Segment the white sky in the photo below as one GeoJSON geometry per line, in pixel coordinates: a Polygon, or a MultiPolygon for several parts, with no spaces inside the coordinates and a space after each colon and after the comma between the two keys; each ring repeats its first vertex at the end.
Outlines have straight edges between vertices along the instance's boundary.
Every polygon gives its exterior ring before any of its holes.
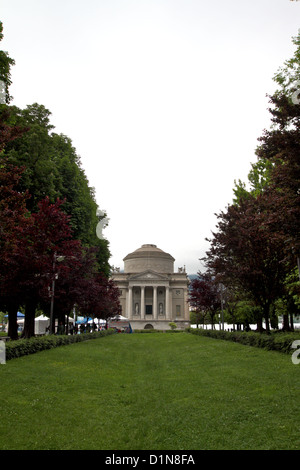
{"type": "Polygon", "coordinates": [[[17,62],[12,71],[12,104],[22,108],[35,102],[45,105],[52,113],[52,122],[56,132],[65,134],[72,139],[91,186],[95,186],[97,202],[101,210],[106,210],[110,221],[103,233],[110,243],[111,264],[123,268],[123,258],[143,244],[151,242],[176,258],[175,268],[185,265],[189,274],[196,273],[202,266],[199,260],[209,247],[204,237],[209,237],[216,224],[215,214],[223,210],[233,197],[234,180],[246,181],[251,162],[257,161],[254,152],[263,129],[270,125],[267,94],[271,94],[276,88],[272,78],[284,61],[293,56],[292,37],[297,35],[300,24],[300,2],[286,0],[0,0],[0,17],[4,26],[4,39],[0,45],[17,62]]]}

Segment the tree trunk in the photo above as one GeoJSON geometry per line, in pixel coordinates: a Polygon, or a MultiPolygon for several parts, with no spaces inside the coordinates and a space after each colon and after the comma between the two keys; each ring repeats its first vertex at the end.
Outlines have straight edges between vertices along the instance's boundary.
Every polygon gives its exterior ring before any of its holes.
{"type": "Polygon", "coordinates": [[[264,332],[263,331],[262,318],[259,318],[257,321],[257,331],[260,333],[264,332]]]}
{"type": "Polygon", "coordinates": [[[288,314],[283,314],[283,321],[282,330],[285,331],[290,331],[289,321],[289,317],[288,314]]]}
{"type": "Polygon", "coordinates": [[[293,314],[291,311],[290,316],[290,323],[291,327],[290,325],[291,331],[294,331],[294,323],[293,318],[293,314]]]}
{"type": "Polygon", "coordinates": [[[264,305],[263,309],[265,322],[266,324],[266,333],[269,334],[270,334],[270,328],[269,319],[270,307],[269,303],[268,303],[264,305]]]}
{"type": "Polygon", "coordinates": [[[8,311],[8,322],[9,320],[8,329],[8,336],[13,340],[17,340],[18,338],[18,329],[17,320],[18,306],[13,304],[9,306],[8,311]]]}
{"type": "Polygon", "coordinates": [[[29,301],[26,303],[25,310],[25,320],[23,336],[26,338],[30,338],[30,337],[34,336],[35,314],[36,309],[37,305],[36,301],[29,301]]]}

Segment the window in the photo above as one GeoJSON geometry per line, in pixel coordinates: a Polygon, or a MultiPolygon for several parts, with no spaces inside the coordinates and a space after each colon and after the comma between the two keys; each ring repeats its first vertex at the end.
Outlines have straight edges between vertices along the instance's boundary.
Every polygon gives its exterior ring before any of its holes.
{"type": "Polygon", "coordinates": [[[152,305],[146,305],[146,315],[152,315],[152,305]]]}

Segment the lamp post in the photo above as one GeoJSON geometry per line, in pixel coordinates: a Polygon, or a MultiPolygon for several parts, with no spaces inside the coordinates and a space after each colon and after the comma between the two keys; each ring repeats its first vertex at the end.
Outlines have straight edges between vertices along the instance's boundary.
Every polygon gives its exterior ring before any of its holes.
{"type": "Polygon", "coordinates": [[[54,252],[53,263],[53,270],[52,285],[51,294],[50,315],[50,334],[56,333],[55,332],[55,326],[54,321],[55,323],[54,314],[54,302],[55,284],[55,280],[58,279],[58,273],[55,273],[56,263],[56,262],[60,262],[64,260],[65,256],[57,256],[57,252],[54,252]]]}

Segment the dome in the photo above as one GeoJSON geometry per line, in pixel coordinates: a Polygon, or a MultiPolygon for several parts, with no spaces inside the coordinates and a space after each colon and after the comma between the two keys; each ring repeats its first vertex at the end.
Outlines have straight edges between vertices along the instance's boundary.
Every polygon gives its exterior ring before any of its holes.
{"type": "Polygon", "coordinates": [[[124,263],[124,273],[136,273],[143,272],[147,270],[152,270],[161,273],[173,273],[174,269],[174,263],[175,259],[169,254],[158,248],[153,244],[145,244],[133,252],[129,254],[123,259],[124,263]]]}

